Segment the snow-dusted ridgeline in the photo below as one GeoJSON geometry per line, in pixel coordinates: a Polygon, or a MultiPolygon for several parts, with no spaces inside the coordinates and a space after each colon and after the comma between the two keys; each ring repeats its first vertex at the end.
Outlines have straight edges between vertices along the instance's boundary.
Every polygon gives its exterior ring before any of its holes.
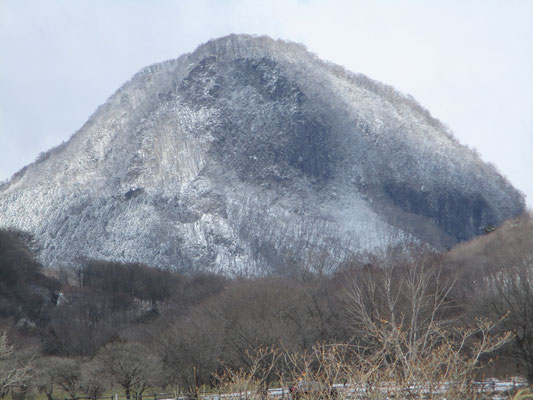
{"type": "Polygon", "coordinates": [[[482,162],[476,154],[458,143],[448,129],[408,96],[401,94],[391,87],[319,59],[300,45],[263,37],[232,35],[206,43],[190,54],[143,69],[107,100],[69,141],[41,156],[0,188],[0,226],[24,230],[33,234],[40,259],[47,265],[76,265],[84,257],[143,263],[186,271],[201,269],[232,274],[280,272],[291,259],[313,268],[313,260],[326,258],[329,268],[355,252],[372,251],[407,241],[423,241],[440,249],[482,233],[483,229],[524,211],[523,197],[494,168],[482,162]]]}

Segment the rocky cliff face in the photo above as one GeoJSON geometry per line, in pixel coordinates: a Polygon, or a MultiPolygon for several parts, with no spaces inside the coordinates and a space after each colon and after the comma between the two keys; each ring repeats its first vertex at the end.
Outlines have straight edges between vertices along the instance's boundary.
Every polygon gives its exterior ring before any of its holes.
{"type": "Polygon", "coordinates": [[[390,87],[316,58],[299,45],[262,37],[233,35],[203,44],[192,53],[143,69],[108,99],[66,143],[48,152],[0,187],[0,225],[33,233],[40,260],[48,265],[75,265],[81,257],[137,262],[185,271],[205,270],[229,273],[264,273],[282,270],[288,263],[297,262],[316,267],[317,259],[331,267],[354,252],[372,251],[407,241],[423,241],[441,249],[481,233],[486,225],[496,225],[525,209],[522,196],[491,167],[455,140],[447,129],[411,98],[390,87]]]}

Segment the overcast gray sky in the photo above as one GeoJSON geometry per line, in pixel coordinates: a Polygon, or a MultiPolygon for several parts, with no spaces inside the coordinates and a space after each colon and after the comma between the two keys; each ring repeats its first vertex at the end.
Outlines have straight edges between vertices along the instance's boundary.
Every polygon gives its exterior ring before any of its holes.
{"type": "Polygon", "coordinates": [[[318,56],[391,85],[413,96],[436,117],[451,127],[459,141],[477,149],[484,160],[492,163],[518,188],[528,196],[528,207],[533,207],[533,1],[485,1],[453,0],[437,1],[275,0],[269,1],[231,0],[0,0],[0,182],[36,158],[38,154],[68,139],[111,94],[143,66],[176,57],[210,39],[232,33],[264,34],[303,43],[318,56]]]}

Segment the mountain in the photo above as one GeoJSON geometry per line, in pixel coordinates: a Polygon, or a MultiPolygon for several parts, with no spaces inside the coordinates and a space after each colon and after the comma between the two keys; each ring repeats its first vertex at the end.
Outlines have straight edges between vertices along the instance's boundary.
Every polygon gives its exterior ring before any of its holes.
{"type": "Polygon", "coordinates": [[[412,98],[390,87],[317,58],[301,45],[263,37],[231,35],[200,45],[194,52],[143,69],[109,98],[67,142],[45,153],[0,188],[0,227],[26,231],[34,237],[32,245],[44,265],[76,265],[83,257],[141,263],[184,271],[203,270],[230,274],[282,272],[296,264],[313,268],[332,267],[354,253],[374,251],[405,242],[424,242],[441,249],[481,234],[487,226],[495,226],[524,210],[524,198],[496,170],[454,139],[450,131],[412,98]]]}

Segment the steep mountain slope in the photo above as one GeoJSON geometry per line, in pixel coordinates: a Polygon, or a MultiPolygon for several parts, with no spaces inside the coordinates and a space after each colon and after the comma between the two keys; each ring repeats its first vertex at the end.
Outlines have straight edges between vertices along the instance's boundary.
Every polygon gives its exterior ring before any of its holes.
{"type": "Polygon", "coordinates": [[[48,152],[0,188],[0,227],[12,227],[33,233],[39,257],[44,264],[75,264],[79,256],[139,262],[176,269],[263,273],[282,268],[285,264],[326,258],[330,267],[352,252],[369,251],[405,241],[425,241],[440,249],[477,235],[489,224],[496,225],[525,209],[522,196],[490,166],[483,163],[475,154],[455,141],[448,130],[412,99],[385,85],[316,58],[301,45],[259,37],[232,35],[206,43],[190,54],[143,69],[106,101],[68,142],[48,152]]]}

